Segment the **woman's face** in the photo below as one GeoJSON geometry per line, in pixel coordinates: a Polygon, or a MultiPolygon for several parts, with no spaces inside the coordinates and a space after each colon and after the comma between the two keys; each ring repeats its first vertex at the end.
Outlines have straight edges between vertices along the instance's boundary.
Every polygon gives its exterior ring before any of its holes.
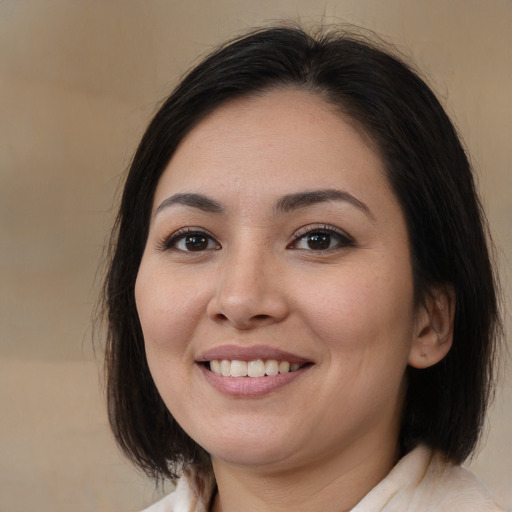
{"type": "Polygon", "coordinates": [[[306,92],[288,89],[233,101],[209,114],[183,141],[160,179],[155,195],[148,239],[134,291],[150,370],[165,404],[186,432],[218,461],[254,467],[285,468],[354,454],[377,453],[383,445],[395,447],[399,429],[405,370],[416,330],[412,272],[406,227],[401,209],[386,180],[382,162],[356,130],[319,97],[306,92]]]}

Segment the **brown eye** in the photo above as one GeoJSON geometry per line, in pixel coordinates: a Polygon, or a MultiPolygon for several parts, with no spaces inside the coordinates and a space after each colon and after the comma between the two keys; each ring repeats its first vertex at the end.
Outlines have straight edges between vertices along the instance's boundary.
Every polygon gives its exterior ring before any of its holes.
{"type": "Polygon", "coordinates": [[[309,248],[313,250],[323,250],[328,249],[331,245],[331,235],[324,233],[314,233],[306,236],[306,241],[309,248]]]}
{"type": "Polygon", "coordinates": [[[185,246],[188,251],[202,251],[208,249],[208,238],[203,235],[188,235],[182,240],[185,246]]]}
{"type": "Polygon", "coordinates": [[[163,250],[175,250],[185,252],[200,252],[204,251],[217,250],[221,248],[220,244],[209,234],[204,231],[192,231],[187,229],[185,232],[181,230],[173,235],[168,239],[167,239],[163,245],[163,250]]]}
{"type": "Polygon", "coordinates": [[[342,231],[337,228],[327,225],[321,226],[307,226],[298,231],[295,239],[287,248],[294,249],[319,252],[324,251],[325,252],[349,247],[353,247],[355,243],[353,239],[342,231]]]}

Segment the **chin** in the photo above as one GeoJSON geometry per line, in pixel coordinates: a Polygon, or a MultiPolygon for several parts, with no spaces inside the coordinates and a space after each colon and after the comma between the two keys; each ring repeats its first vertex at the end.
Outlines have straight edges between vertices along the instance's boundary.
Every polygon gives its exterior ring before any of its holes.
{"type": "Polygon", "coordinates": [[[260,444],[259,446],[247,446],[238,450],[235,450],[227,448],[223,451],[222,447],[216,446],[215,453],[210,453],[214,464],[215,460],[219,460],[226,464],[233,466],[237,466],[249,468],[282,467],[289,458],[285,453],[277,453],[269,447],[265,447],[260,444]]]}
{"type": "Polygon", "coordinates": [[[199,439],[198,442],[211,456],[213,461],[217,459],[232,465],[251,467],[262,466],[271,466],[279,464],[286,460],[296,452],[289,440],[282,436],[276,435],[274,428],[270,434],[269,429],[262,428],[256,430],[246,431],[242,433],[238,432],[226,431],[221,435],[210,436],[206,439],[199,439]]]}

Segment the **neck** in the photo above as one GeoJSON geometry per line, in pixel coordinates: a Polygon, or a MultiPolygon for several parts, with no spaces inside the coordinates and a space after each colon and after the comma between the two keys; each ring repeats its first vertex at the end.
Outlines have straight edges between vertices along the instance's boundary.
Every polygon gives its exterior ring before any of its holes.
{"type": "Polygon", "coordinates": [[[212,459],[213,466],[218,487],[218,491],[211,512],[237,512],[241,510],[248,512],[309,512],[319,510],[329,510],[335,512],[349,511],[376,485],[387,475],[396,462],[396,447],[390,443],[368,447],[363,452],[360,446],[352,446],[349,450],[345,450],[342,457],[337,454],[332,454],[328,457],[322,457],[301,467],[294,466],[288,470],[284,467],[260,468],[256,469],[231,465],[219,460],[212,459]]]}

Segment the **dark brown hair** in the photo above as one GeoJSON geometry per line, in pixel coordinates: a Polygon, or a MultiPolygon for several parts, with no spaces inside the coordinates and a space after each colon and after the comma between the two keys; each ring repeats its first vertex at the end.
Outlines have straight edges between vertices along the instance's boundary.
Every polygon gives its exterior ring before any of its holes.
{"type": "Polygon", "coordinates": [[[478,439],[492,386],[494,349],[500,324],[497,304],[495,280],[487,246],[485,221],[475,188],[470,165],[454,127],[430,88],[400,59],[361,38],[333,32],[312,36],[299,28],[262,29],[223,45],[193,69],[162,105],[147,128],[130,167],[112,240],[112,255],[103,293],[109,331],[106,355],[108,406],[111,425],[118,443],[131,460],[151,476],[175,478],[185,464],[193,464],[199,469],[208,467],[208,456],[178,425],[159,396],[146,363],[143,337],[134,300],[134,286],[146,242],[154,192],[160,177],[185,135],[214,109],[230,99],[275,88],[291,87],[317,92],[361,128],[381,156],[390,183],[402,207],[407,223],[412,255],[416,297],[421,302],[433,285],[450,284],[456,295],[453,345],[448,355],[433,367],[422,370],[408,368],[408,384],[399,443],[403,454],[422,442],[443,452],[452,461],[460,463],[472,452],[478,439]]]}

